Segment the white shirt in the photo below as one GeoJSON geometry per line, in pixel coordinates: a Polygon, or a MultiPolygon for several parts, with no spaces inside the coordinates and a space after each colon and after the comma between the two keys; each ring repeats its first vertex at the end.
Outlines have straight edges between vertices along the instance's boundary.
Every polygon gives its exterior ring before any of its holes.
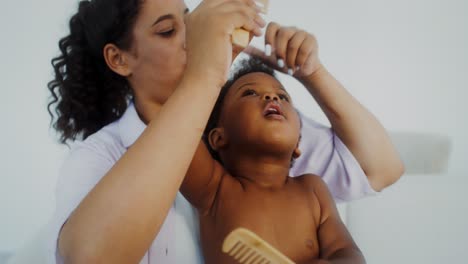
{"type": "MultiPolygon", "coordinates": [[[[48,263],[63,263],[57,249],[57,245],[60,229],[73,211],[87,194],[136,140],[144,130],[146,126],[140,119],[133,104],[130,104],[123,116],[116,121],[106,126],[82,142],[75,143],[61,168],[56,190],[56,211],[49,225],[48,257],[50,257],[48,263]]],[[[300,147],[302,154],[296,161],[290,173],[294,176],[311,173],[321,176],[328,186],[333,196],[337,202],[353,200],[376,193],[372,189],[365,174],[351,153],[337,136],[330,129],[302,116],[303,121],[302,136],[300,147]]],[[[192,263],[196,264],[203,263],[199,239],[198,217],[195,210],[179,192],[160,231],[142,260],[140,264],[192,263]]]]}

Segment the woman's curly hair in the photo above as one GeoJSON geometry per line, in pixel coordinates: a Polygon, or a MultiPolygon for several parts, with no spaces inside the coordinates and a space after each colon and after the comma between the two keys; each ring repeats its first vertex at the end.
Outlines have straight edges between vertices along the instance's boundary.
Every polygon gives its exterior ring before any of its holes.
{"type": "Polygon", "coordinates": [[[51,60],[55,76],[48,84],[51,95],[49,103],[47,108],[51,117],[53,126],[60,133],[60,142],[65,143],[69,140],[84,139],[98,130],[121,117],[127,107],[132,95],[128,81],[108,68],[103,55],[103,49],[106,44],[112,43],[125,50],[130,49],[132,41],[132,31],[141,6],[143,0],[83,0],[79,2],[78,12],[72,16],[69,22],[69,34],[59,41],[60,55],[51,60]]]}

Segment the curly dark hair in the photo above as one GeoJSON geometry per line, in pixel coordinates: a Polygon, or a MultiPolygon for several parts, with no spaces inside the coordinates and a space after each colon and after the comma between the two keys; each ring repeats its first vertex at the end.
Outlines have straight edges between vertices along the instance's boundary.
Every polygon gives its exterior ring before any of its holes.
{"type": "Polygon", "coordinates": [[[72,16],[69,22],[69,34],[59,40],[60,55],[51,60],[55,76],[48,84],[51,95],[47,108],[51,118],[51,123],[60,135],[60,142],[65,143],[70,140],[84,139],[98,130],[121,117],[127,107],[132,94],[128,81],[108,68],[103,55],[103,49],[106,44],[112,43],[124,50],[130,49],[133,40],[132,31],[141,7],[143,0],[83,0],[79,2],[77,13],[72,16]]]}
{"type": "Polygon", "coordinates": [[[220,159],[219,155],[216,151],[212,149],[208,141],[208,136],[211,130],[217,127],[219,122],[225,97],[227,93],[233,84],[240,78],[248,74],[256,72],[262,72],[267,74],[276,78],[275,71],[270,67],[262,62],[261,60],[254,57],[250,57],[249,59],[245,59],[239,62],[239,65],[236,71],[234,71],[228,81],[222,87],[219,95],[204,131],[203,136],[203,140],[213,158],[222,163],[220,159]]]}

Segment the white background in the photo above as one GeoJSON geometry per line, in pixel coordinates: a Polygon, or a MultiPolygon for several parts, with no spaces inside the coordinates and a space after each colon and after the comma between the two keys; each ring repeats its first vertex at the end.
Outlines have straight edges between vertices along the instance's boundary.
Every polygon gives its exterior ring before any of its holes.
{"type": "MultiPolygon", "coordinates": [[[[375,0],[350,0],[346,1],[330,0],[270,0],[270,8],[268,19],[306,29],[317,37],[320,47],[320,56],[324,64],[360,102],[373,112],[388,130],[432,133],[449,136],[452,141],[452,154],[449,164],[449,174],[462,174],[468,172],[468,103],[468,1],[458,0],[395,0],[391,1],[375,0]]],[[[39,1],[27,0],[23,1],[3,1],[0,13],[0,59],[1,89],[4,103],[0,104],[0,119],[2,123],[0,146],[0,251],[10,251],[18,248],[24,243],[46,223],[54,208],[54,188],[58,169],[68,149],[56,143],[56,136],[49,128],[49,118],[46,108],[49,93],[45,84],[53,77],[50,61],[58,52],[57,42],[67,31],[68,18],[75,12],[77,0],[47,0],[39,1]]],[[[284,83],[293,95],[296,105],[307,114],[326,124],[324,116],[299,84],[286,77],[284,83]]],[[[200,1],[187,1],[191,8],[200,1]]],[[[261,40],[256,40],[256,45],[260,45],[261,40]]]]}

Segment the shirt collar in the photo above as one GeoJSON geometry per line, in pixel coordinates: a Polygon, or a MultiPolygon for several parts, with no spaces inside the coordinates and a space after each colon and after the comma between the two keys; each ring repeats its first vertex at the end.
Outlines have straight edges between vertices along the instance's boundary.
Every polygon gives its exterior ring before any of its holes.
{"type": "Polygon", "coordinates": [[[137,113],[133,102],[131,102],[123,115],[119,121],[119,128],[120,136],[125,148],[129,148],[138,138],[143,132],[146,126],[140,118],[137,113]]]}

